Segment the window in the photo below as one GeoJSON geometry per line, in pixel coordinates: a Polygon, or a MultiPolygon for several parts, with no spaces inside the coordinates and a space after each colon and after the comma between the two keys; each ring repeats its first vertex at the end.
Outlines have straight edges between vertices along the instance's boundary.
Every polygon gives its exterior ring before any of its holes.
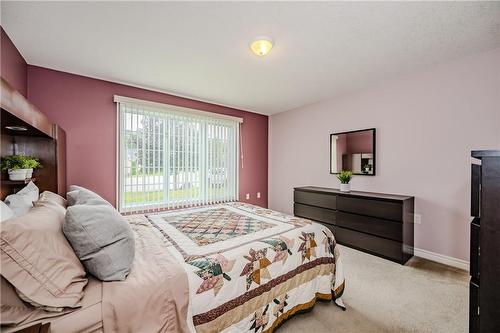
{"type": "Polygon", "coordinates": [[[121,212],[162,208],[174,208],[238,200],[238,151],[240,118],[218,115],[206,112],[115,96],[117,102],[119,134],[118,198],[119,208],[121,212]]]}

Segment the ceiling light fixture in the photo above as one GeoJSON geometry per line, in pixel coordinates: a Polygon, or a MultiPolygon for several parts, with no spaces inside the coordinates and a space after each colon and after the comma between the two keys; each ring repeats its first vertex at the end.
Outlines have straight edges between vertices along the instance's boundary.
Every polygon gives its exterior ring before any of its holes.
{"type": "Polygon", "coordinates": [[[266,55],[269,53],[273,46],[273,42],[271,38],[269,37],[264,36],[260,36],[260,37],[255,38],[253,42],[250,45],[252,52],[256,55],[261,57],[266,55]]]}
{"type": "Polygon", "coordinates": [[[17,131],[26,131],[28,130],[27,127],[23,126],[19,126],[13,125],[15,126],[5,126],[5,128],[10,130],[17,131]]]}

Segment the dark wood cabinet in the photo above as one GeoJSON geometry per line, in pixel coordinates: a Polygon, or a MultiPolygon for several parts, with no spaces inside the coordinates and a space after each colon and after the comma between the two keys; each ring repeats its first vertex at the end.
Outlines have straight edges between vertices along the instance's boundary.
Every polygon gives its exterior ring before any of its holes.
{"type": "Polygon", "coordinates": [[[294,189],[294,215],[322,223],[332,230],[338,243],[403,264],[407,262],[413,255],[413,231],[414,197],[357,191],[341,192],[336,189],[317,187],[299,187],[294,189]]]}
{"type": "MultiPolygon", "coordinates": [[[[9,155],[31,155],[39,159],[43,167],[34,171],[33,176],[40,192],[49,191],[65,196],[66,192],[66,135],[64,130],[56,124],[51,123],[49,119],[2,78],[1,82],[1,112],[0,116],[2,123],[0,130],[1,139],[0,146],[0,153],[2,157],[9,155]],[[7,127],[16,126],[24,127],[24,131],[15,131],[7,127]]],[[[16,192],[25,186],[24,182],[9,181],[7,172],[1,172],[0,199],[4,199],[8,195],[16,192]]]]}
{"type": "Polygon", "coordinates": [[[469,332],[472,333],[480,332],[479,327],[479,287],[476,281],[471,279],[469,289],[470,287],[470,294],[469,323],[469,332]]]}
{"type": "Polygon", "coordinates": [[[479,256],[480,246],[479,239],[480,235],[479,234],[480,231],[479,218],[475,217],[471,223],[470,236],[470,273],[471,277],[477,280],[479,279],[479,256]]]}
{"type": "Polygon", "coordinates": [[[471,223],[470,252],[470,288],[469,331],[473,333],[500,332],[500,151],[487,150],[483,151],[472,151],[471,156],[477,159],[478,164],[472,164],[471,181],[471,214],[474,218],[471,223]]]}

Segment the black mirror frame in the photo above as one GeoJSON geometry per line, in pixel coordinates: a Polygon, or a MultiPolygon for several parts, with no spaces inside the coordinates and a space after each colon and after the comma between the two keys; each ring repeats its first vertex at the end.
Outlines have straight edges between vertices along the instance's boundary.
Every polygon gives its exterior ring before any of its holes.
{"type": "Polygon", "coordinates": [[[373,131],[373,139],[372,143],[373,147],[373,174],[364,174],[360,173],[352,174],[358,176],[358,175],[369,176],[375,176],[376,174],[376,128],[368,128],[366,129],[356,130],[343,132],[335,133],[330,134],[330,144],[329,142],[330,151],[329,168],[330,174],[339,174],[339,172],[332,172],[332,136],[336,135],[352,133],[358,132],[369,131],[373,131]]]}

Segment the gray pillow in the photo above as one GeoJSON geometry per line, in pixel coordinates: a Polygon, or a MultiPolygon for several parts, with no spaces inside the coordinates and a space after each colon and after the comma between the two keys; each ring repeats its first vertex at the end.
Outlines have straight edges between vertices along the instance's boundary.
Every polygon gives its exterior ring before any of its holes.
{"type": "Polygon", "coordinates": [[[110,203],[97,194],[85,188],[75,185],[71,185],[69,189],[70,190],[67,194],[67,205],[70,206],[84,204],[89,204],[93,205],[100,204],[111,205],[110,203]]]}
{"type": "Polygon", "coordinates": [[[134,258],[135,250],[135,238],[130,226],[126,220],[109,204],[92,205],[86,204],[78,204],[67,208],[63,231],[66,237],[71,244],[77,256],[88,271],[97,278],[103,281],[109,281],[124,280],[128,274],[134,258]]]}

